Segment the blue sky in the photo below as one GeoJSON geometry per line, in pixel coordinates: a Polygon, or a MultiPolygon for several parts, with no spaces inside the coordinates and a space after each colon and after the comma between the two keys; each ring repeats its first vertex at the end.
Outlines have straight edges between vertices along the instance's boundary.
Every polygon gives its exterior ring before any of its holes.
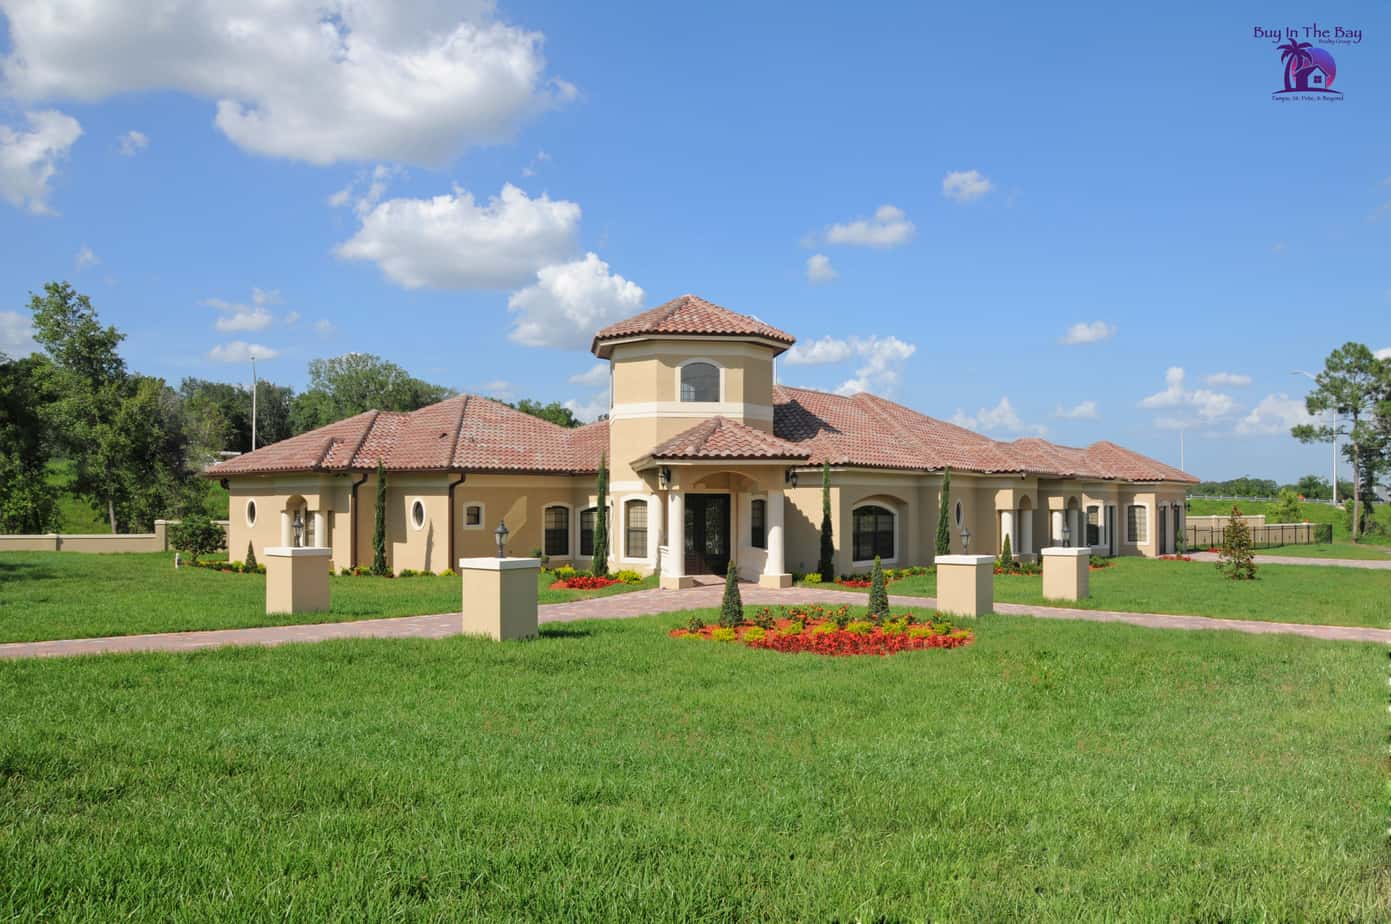
{"type": "Polygon", "coordinates": [[[255,16],[232,21],[216,2],[0,1],[0,350],[24,352],[26,292],[67,277],[129,336],[123,351],[134,369],[168,378],[248,379],[244,356],[255,344],[263,377],[302,387],[308,359],[357,350],[382,354],[422,377],[464,390],[599,406],[586,337],[595,326],[690,291],[795,333],[802,347],[779,365],[781,381],[831,390],[865,388],[1001,438],[1038,434],[1074,446],[1107,437],[1176,464],[1182,427],[1188,470],[1207,478],[1327,473],[1329,451],[1290,440],[1308,382],[1294,375],[1349,338],[1391,348],[1391,14],[1384,5],[1071,5],[775,4],[262,2],[255,16]],[[1314,23],[1362,30],[1360,44],[1332,44],[1340,102],[1272,101],[1282,79],[1274,41],[1254,38],[1254,26],[1301,29],[1314,23]]]}

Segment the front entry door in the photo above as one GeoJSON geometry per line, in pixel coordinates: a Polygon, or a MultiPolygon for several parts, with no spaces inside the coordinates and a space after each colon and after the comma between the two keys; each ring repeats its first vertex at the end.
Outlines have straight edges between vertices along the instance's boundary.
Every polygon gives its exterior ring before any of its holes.
{"type": "Polygon", "coordinates": [[[725,494],[687,494],[685,509],[685,569],[687,574],[725,574],[730,560],[730,496],[725,494]]]}

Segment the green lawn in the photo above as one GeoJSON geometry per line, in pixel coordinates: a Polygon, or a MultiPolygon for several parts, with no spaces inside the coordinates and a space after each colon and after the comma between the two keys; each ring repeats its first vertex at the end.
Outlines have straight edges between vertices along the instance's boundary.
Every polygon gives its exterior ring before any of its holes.
{"type": "MultiPolygon", "coordinates": [[[[1080,608],[1348,626],[1391,627],[1386,601],[1391,598],[1391,572],[1348,568],[1261,564],[1256,582],[1237,582],[1223,578],[1213,563],[1169,561],[1123,557],[1112,560],[1112,567],[1090,572],[1090,598],[1066,605],[1080,608]]],[[[995,576],[995,600],[1003,602],[1047,605],[1041,594],[1041,576],[995,576]]],[[[890,594],[936,596],[935,573],[891,582],[890,594]]]]}
{"type": "Polygon", "coordinates": [[[1385,655],[1383,646],[998,617],[981,620],[974,646],[884,658],[830,659],[667,638],[684,614],[547,627],[536,642],[368,640],[203,652],[0,663],[0,918],[90,919],[639,920],[1385,920],[1391,912],[1385,829],[1385,655]]]}
{"type": "Polygon", "coordinates": [[[1255,550],[1259,560],[1259,555],[1271,555],[1307,558],[1328,558],[1354,560],[1376,560],[1383,561],[1391,559],[1391,546],[1357,543],[1349,541],[1336,541],[1330,544],[1314,545],[1290,545],[1273,548],[1255,550]]]}
{"type": "MultiPolygon", "coordinates": [[[[201,568],[173,569],[171,553],[129,554],[93,554],[41,552],[0,552],[0,642],[6,642],[337,621],[460,611],[460,580],[456,577],[381,578],[332,576],[331,580],[332,610],[327,613],[270,616],[265,613],[265,578],[261,575],[225,574],[201,568]]],[[[652,577],[639,586],[619,585],[597,591],[551,591],[547,585],[554,578],[542,575],[538,595],[543,604],[605,595],[656,586],[652,577]]]]}

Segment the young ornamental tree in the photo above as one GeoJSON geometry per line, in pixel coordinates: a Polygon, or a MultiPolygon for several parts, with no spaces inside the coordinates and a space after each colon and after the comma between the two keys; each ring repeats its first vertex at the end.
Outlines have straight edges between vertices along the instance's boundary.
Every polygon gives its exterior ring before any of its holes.
{"type": "Polygon", "coordinates": [[[375,520],[373,536],[373,558],[370,569],[371,574],[384,577],[390,573],[386,558],[386,524],[387,477],[383,462],[379,460],[376,473],[377,481],[375,508],[375,520]]]}
{"type": "Polygon", "coordinates": [[[822,492],[822,519],[820,531],[820,548],[818,570],[823,583],[832,583],[835,579],[834,553],[835,555],[831,510],[830,475],[830,465],[828,460],[823,463],[822,492]]]}
{"type": "Polygon", "coordinates": [[[885,577],[881,564],[880,557],[876,554],[871,577],[867,614],[870,619],[876,622],[885,619],[889,616],[889,604],[885,577]]]}
{"type": "Polygon", "coordinates": [[[591,566],[591,573],[596,576],[603,576],[607,573],[608,553],[607,495],[608,487],[608,473],[605,455],[601,455],[596,488],[597,502],[593,541],[593,554],[591,566]]]}
{"type": "Polygon", "coordinates": [[[256,570],[258,563],[254,551],[254,544],[248,540],[248,545],[247,552],[245,557],[244,564],[247,570],[256,570]]]}
{"type": "Polygon", "coordinates": [[[1014,561],[1012,552],[1010,536],[1006,534],[1003,539],[999,560],[1000,566],[1007,569],[1012,566],[1014,561]]]}
{"type": "Polygon", "coordinates": [[[935,554],[939,556],[950,554],[951,543],[949,514],[948,510],[950,501],[950,467],[944,469],[935,542],[935,554]]]}
{"type": "Polygon", "coordinates": [[[204,514],[191,514],[183,518],[181,522],[171,525],[168,534],[170,543],[177,550],[187,554],[195,564],[202,556],[211,554],[224,547],[226,538],[223,527],[204,514]]]}
{"type": "Polygon", "coordinates": [[[1238,507],[1234,504],[1230,517],[1223,534],[1223,542],[1217,566],[1219,571],[1232,580],[1254,580],[1256,575],[1256,566],[1252,549],[1250,530],[1242,516],[1238,507]]]}
{"type": "Polygon", "coordinates": [[[728,564],[724,593],[718,622],[721,627],[731,628],[743,623],[743,607],[741,595],[737,583],[737,574],[734,562],[728,564]]]}

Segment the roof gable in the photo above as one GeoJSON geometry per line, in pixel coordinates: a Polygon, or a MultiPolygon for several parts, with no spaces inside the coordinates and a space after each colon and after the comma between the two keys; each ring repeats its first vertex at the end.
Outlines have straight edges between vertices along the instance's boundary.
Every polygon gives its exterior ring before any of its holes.
{"type": "Polygon", "coordinates": [[[793,336],[753,317],[729,310],[691,294],[687,294],[644,312],[601,329],[593,338],[591,351],[599,355],[605,341],[648,335],[735,337],[759,338],[790,346],[796,341],[793,336]]]}

